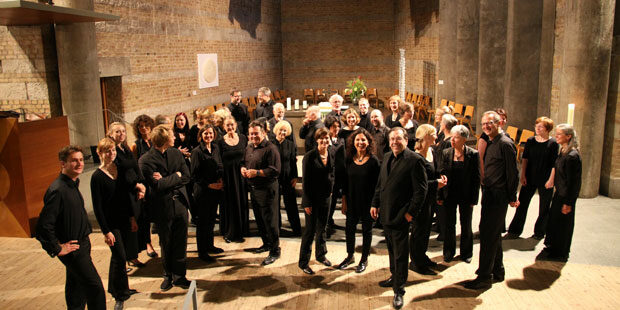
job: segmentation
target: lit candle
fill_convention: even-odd
[[[287,99],[287,110],[291,110],[291,99],[289,96]]]
[[[574,121],[574,116],[575,104],[568,104],[568,110],[567,123],[572,126]]]
[[[307,109],[307,101],[305,100],[303,100],[302,106],[304,110]]]
[[[295,99],[294,108],[295,110],[299,110],[299,99]]]

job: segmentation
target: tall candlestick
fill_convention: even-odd
[[[299,110],[299,99],[295,99],[294,108],[295,110]]]
[[[575,104],[568,104],[568,110],[567,123],[572,126],[574,121],[574,116]]]
[[[307,108],[307,101],[305,100],[303,100],[303,106],[302,106],[305,111]]]
[[[287,110],[291,110],[291,99],[289,96],[287,99]]]

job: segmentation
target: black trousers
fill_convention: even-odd
[[[84,309],[87,304],[89,310],[99,309],[106,310],[106,297],[104,287],[90,256],[91,252],[91,245],[88,237],[79,242],[79,249],[59,258],[66,267],[65,297],[68,309]]]
[[[328,198],[318,200],[311,205],[312,209],[312,213],[309,215],[304,212],[306,225],[302,235],[299,258],[299,267],[303,268],[308,265],[312,251],[312,242],[315,241],[315,256],[317,260],[321,260],[325,257],[327,250],[325,238],[325,227],[328,219],[331,197],[326,197]]]
[[[109,269],[108,291],[115,299],[123,301],[128,299],[130,297],[128,279],[126,268],[126,257],[124,241],[124,236],[127,236],[128,229],[121,230],[119,229],[113,229],[111,230],[116,240],[113,246],[110,246],[111,254],[112,252]]]
[[[342,198],[342,192],[341,185],[335,183],[332,189],[332,193],[331,198],[329,213],[328,212],[327,226],[334,226],[335,224],[333,217],[336,207],[338,198]]]
[[[220,201],[222,191],[209,189],[207,188],[204,193],[197,197],[195,197],[194,211],[194,215],[197,215],[196,239],[198,252],[199,256],[207,256],[209,249],[214,247],[214,228],[217,215],[217,208]]]
[[[504,226],[504,222],[509,202],[506,195],[503,191],[499,191],[490,189],[484,189],[482,193],[482,205],[480,225],[480,259],[479,266],[477,273],[480,278],[490,278],[492,274],[499,275],[504,275],[502,241],[501,236]]]
[[[571,212],[567,214],[563,214],[561,211],[563,206],[563,198],[556,194],[553,198],[553,200],[550,212],[547,230],[547,236],[545,240],[545,244],[552,256],[568,259],[572,241],[572,237],[574,229],[575,217],[575,210],[576,206],[572,206]]]
[[[528,208],[531,200],[536,191],[538,190],[539,196],[539,213],[535,225],[534,234],[538,236],[544,236],[546,232],[546,228],[549,214],[549,211],[553,194],[553,189],[546,189],[544,185],[540,186],[536,186],[527,184],[526,186],[522,186],[519,195],[519,199],[520,205],[516,208],[516,212],[509,227],[508,232],[512,234],[519,235],[523,232],[523,228],[526,220]]]
[[[284,203],[285,209],[289,222],[294,233],[301,233],[301,227],[299,213],[297,205],[296,195],[295,188],[291,186],[291,180],[283,180],[280,184],[280,191],[283,196],[278,196],[278,208],[280,205],[280,199],[282,198]],[[279,220],[279,228],[281,228],[282,221],[280,212],[278,212]]]
[[[173,217],[167,220],[161,220],[157,223],[158,233],[160,240],[164,273],[164,277],[175,281],[186,276],[186,271],[187,230],[188,226],[188,210],[185,203],[178,199],[173,201],[174,213]]]
[[[140,215],[137,219],[138,228],[137,237],[138,249],[138,253],[146,249],[146,245],[151,243],[151,232],[150,228],[151,218],[150,214],[149,205],[147,202],[143,201],[141,204],[141,211]]]
[[[261,238],[264,245],[270,248],[270,255],[280,255],[279,238],[279,232],[278,221],[279,209],[277,195],[278,197],[278,182],[276,181],[264,187],[251,186],[251,198],[252,206]]]
[[[411,234],[409,240],[409,248],[411,261],[418,267],[423,267],[428,265],[431,260],[426,254],[428,247],[432,223],[432,218],[431,207],[429,203],[425,203],[425,205],[418,216],[411,222]]]
[[[442,234],[444,238],[443,245],[443,254],[444,258],[453,258],[456,253],[456,211],[458,206],[461,227],[460,236],[460,255],[462,259],[473,257],[473,241],[472,220],[473,206],[467,204],[445,201],[440,210],[441,218],[441,224]]]
[[[388,249],[390,271],[392,275],[394,292],[405,293],[404,286],[406,283],[408,275],[409,243],[408,244],[409,229],[409,225],[406,224],[401,227],[393,228],[384,227],[385,236]]]
[[[369,255],[372,241],[372,234],[373,220],[370,214],[370,208],[362,210],[347,210],[346,217],[346,226],[345,230],[346,238],[347,252],[349,255],[353,255],[355,250],[355,243],[356,239],[355,236],[357,224],[361,221],[362,223],[362,234],[363,238],[362,251],[362,256],[361,261],[365,261]]]

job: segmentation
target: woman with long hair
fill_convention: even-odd
[[[384,122],[387,127],[390,128],[397,126],[397,124],[400,118],[399,107],[404,102],[401,98],[401,97],[397,95],[394,95],[389,98],[388,103],[389,101],[389,109],[391,112],[391,114],[385,116],[385,118]]]
[[[375,149],[373,137],[368,131],[363,128],[359,128],[350,135],[347,142],[346,172],[347,176],[343,180],[342,213],[346,215],[346,232],[347,256],[342,263],[338,265],[337,269],[343,269],[355,262],[354,254],[355,248],[355,234],[357,225],[361,220],[363,241],[362,256],[356,270],[357,274],[363,272],[366,268],[372,240],[372,234],[373,220],[370,214],[370,210],[371,204],[379,174],[380,168],[379,160],[374,154]]]

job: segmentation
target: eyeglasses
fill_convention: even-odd
[[[490,122],[484,122],[480,124],[483,126],[490,126],[496,123],[492,121]]]

